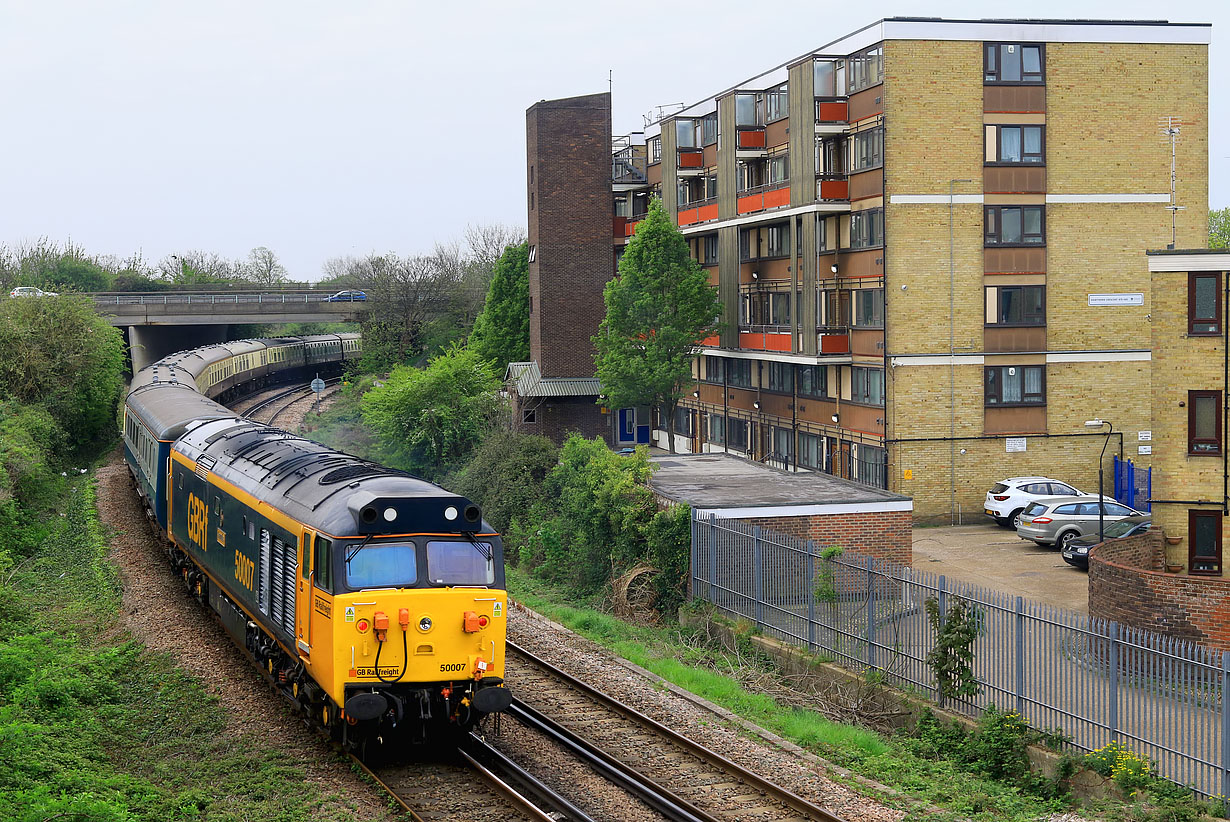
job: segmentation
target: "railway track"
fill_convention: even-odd
[[[244,416],[252,420],[272,425],[280,415],[296,404],[311,396],[313,392],[310,387],[301,385],[284,390],[263,399],[242,412]],[[335,386],[340,382],[340,378],[331,378],[324,381],[327,387]],[[266,415],[263,420],[260,415]]]
[[[518,662],[512,681],[517,682],[517,694],[533,694],[540,707],[537,711],[517,699],[509,715],[521,722],[525,716],[571,751],[575,748],[597,750],[612,768],[634,775],[628,778],[648,784],[648,792],[658,791],[658,799],[625,785],[627,790],[665,819],[725,820],[734,819],[763,819],[832,822],[843,822],[842,818],[788,791],[678,733],[634,709],[606,695],[516,645],[508,643],[509,660]]]

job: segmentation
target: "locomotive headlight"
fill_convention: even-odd
[[[449,521],[453,521],[457,519],[459,513],[457,508],[453,506],[450,506],[445,509],[444,514],[445,518]]]
[[[397,516],[397,511],[391,507],[387,507],[383,512],[383,516],[386,521],[391,522],[395,520]]]
[[[424,633],[430,631],[433,626],[433,622],[429,616],[422,616],[418,623],[418,629]]]

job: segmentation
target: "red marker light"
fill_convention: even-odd
[[[365,619],[360,619],[356,624],[356,629],[361,633],[366,633],[369,629],[369,622]]]
[[[489,623],[488,618],[484,615],[480,615],[478,620],[480,627],[486,627]]]

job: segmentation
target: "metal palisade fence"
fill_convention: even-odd
[[[1158,774],[1207,796],[1230,793],[1230,655],[1181,640],[1093,618],[865,556],[848,549],[835,556],[821,556],[828,545],[818,545],[733,520],[695,513],[692,525],[691,594],[728,614],[752,621],[763,633],[799,645],[852,671],[879,670],[885,682],[931,696],[945,708],[976,716],[988,705],[1017,710],[1036,729],[1062,732],[1076,749],[1091,751],[1115,740],[1156,763]],[[975,614],[979,629],[974,645],[973,669],[981,689],[976,697],[942,700],[927,658],[936,638],[925,608],[930,598],[944,615],[958,599]]]

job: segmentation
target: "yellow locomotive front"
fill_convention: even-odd
[[[297,646],[314,683],[325,690],[328,698],[319,700],[321,721],[348,742],[428,741],[450,728],[465,730],[486,714],[505,710],[511,698],[504,684],[507,601],[499,536],[480,526],[477,509],[461,498],[418,500],[380,498],[362,492],[349,501],[361,534],[342,537],[316,533],[315,562],[308,579],[299,581],[301,597],[311,593],[311,609]],[[426,522],[438,526],[429,531],[396,533],[398,523]],[[424,517],[425,509],[440,508],[440,517]],[[455,523],[452,531],[437,527]]]

